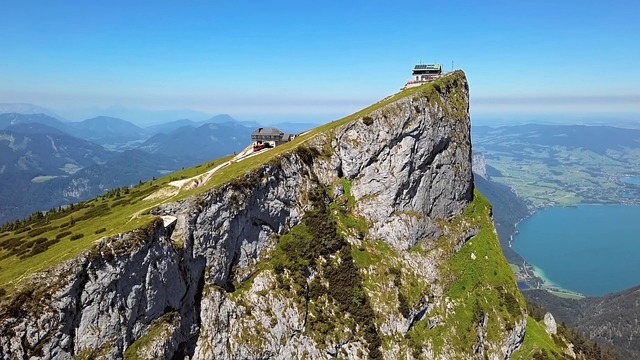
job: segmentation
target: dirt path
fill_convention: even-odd
[[[212,169],[206,172],[187,179],[178,180],[168,183],[169,186],[164,187],[146,197],[144,200],[154,200],[172,197],[184,190],[188,190],[202,186],[208,182],[215,172],[232,164],[262,153],[272,149],[265,149],[258,152],[253,152],[253,147],[251,144],[229,161],[219,165]]]

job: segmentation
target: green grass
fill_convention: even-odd
[[[109,349],[111,349],[113,345],[113,340],[104,343],[100,348],[94,349],[84,349],[79,352],[74,356],[74,360],[91,360],[95,359],[106,358],[109,353]]]
[[[470,354],[473,345],[477,340],[476,327],[486,313],[489,317],[486,333],[488,342],[497,343],[504,340],[504,334],[523,318],[525,304],[516,286],[514,274],[503,256],[493,229],[489,202],[476,191],[473,201],[461,216],[440,225],[446,228],[451,235],[435,240],[429,239],[423,248],[421,243],[411,250],[412,256],[424,256],[426,261],[439,261],[440,275],[438,279],[445,290],[444,296],[455,306],[448,309],[445,303],[441,303],[432,310],[425,320],[418,321],[405,337],[385,337],[382,341],[413,349],[414,357],[419,356],[429,343],[439,357],[452,351],[461,356]],[[363,284],[369,293],[373,307],[382,314],[403,313],[423,302],[431,291],[432,284],[416,274],[414,269],[406,266],[403,257],[383,241],[364,240],[361,246],[352,248],[352,256],[363,275]],[[458,253],[453,253],[460,234],[470,227],[476,227],[480,229],[478,234],[467,242]],[[434,247],[444,254],[434,257],[430,257],[431,246],[426,244],[436,240]],[[440,317],[442,324],[430,329],[428,319]]]
[[[352,182],[344,178],[338,179],[341,183],[344,191],[343,195],[330,205],[331,213],[337,216],[338,228],[345,236],[354,236],[362,240],[367,235],[370,224],[363,218],[356,215],[355,212],[356,201],[351,192]]]
[[[391,277],[390,268],[402,269],[401,257],[383,241],[375,241],[369,240],[363,242],[360,247],[353,247],[352,252],[352,257],[360,270],[362,274],[364,287],[370,295],[372,306],[380,313],[392,314],[398,312],[398,286],[389,283]],[[401,271],[405,276],[409,276],[409,271]],[[377,320],[382,323],[382,318]]]
[[[561,355],[563,352],[549,335],[546,333],[544,324],[539,323],[530,316],[527,321],[526,335],[523,343],[520,349],[513,354],[512,359],[517,360],[528,360],[533,359],[535,354],[544,353],[546,354],[548,359],[563,359]]]
[[[359,268],[367,269],[374,266],[386,263],[382,260],[389,262],[389,256],[385,256],[377,250],[378,243],[384,243],[381,241],[366,241],[358,248],[354,248],[352,255],[353,258],[356,262]]]
[[[111,198],[99,197],[85,203],[89,208],[73,211],[65,211],[62,216],[46,223],[31,225],[32,229],[43,225],[58,227],[40,235],[53,240],[62,230],[70,230],[74,234],[83,234],[81,239],[73,241],[66,237],[39,254],[22,259],[15,256],[5,257],[10,251],[0,249],[0,289],[10,292],[31,274],[44,270],[76,256],[93,246],[98,239],[131,231],[149,224],[153,221],[153,216],[147,214],[150,210],[165,202],[171,202],[194,196],[227,183],[270,163],[275,164],[279,161],[278,157],[290,153],[317,136],[329,134],[338,127],[365,116],[402,98],[420,93],[428,96],[434,94],[436,86],[444,86],[449,82],[464,76],[460,71],[434,82],[402,91],[364,109],[342,119],[326,124],[297,137],[291,142],[242,161],[233,163],[217,172],[204,186],[181,192],[174,196],[162,199],[150,200],[143,200],[146,195],[161,188],[167,188],[170,181],[189,178],[203,173],[218,165],[229,161],[232,157],[226,157],[188,169],[183,170],[132,188],[129,193]],[[0,245],[8,238],[22,237],[21,241],[33,241],[33,238],[24,237],[19,230],[0,233]],[[109,212],[80,220],[87,212],[105,203]],[[59,226],[76,221],[72,226],[61,228]],[[102,227],[106,230],[96,234]]]
[[[170,338],[173,329],[172,328],[177,326],[179,321],[179,315],[175,312],[169,312],[157,319],[151,326],[145,335],[136,341],[127,348],[124,354],[124,360],[132,360],[143,359],[147,357],[140,355],[145,353],[145,347],[149,345],[154,340],[158,339],[167,342]]]
[[[409,333],[409,337],[414,344],[424,344],[430,342],[433,346],[436,353],[441,355],[448,351],[452,350],[459,354],[468,354],[477,339],[476,327],[486,313],[489,318],[486,333],[487,341],[492,342],[500,341],[505,332],[517,322],[522,320],[525,304],[517,287],[513,273],[503,256],[493,228],[490,212],[491,207],[487,200],[476,191],[474,195],[474,200],[467,208],[462,215],[447,225],[455,233],[469,226],[479,227],[479,233],[471,239],[455,254],[447,262],[440,265],[443,281],[445,281],[446,296],[455,306],[452,310],[444,308],[435,308],[432,316],[440,316],[445,320],[443,325],[429,329],[427,321],[419,321]],[[455,242],[451,239],[445,238],[436,247],[452,253]]]
[[[489,215],[491,204],[476,190],[473,201],[465,210],[462,217],[466,221],[476,224],[481,231],[464,246],[453,258],[450,264],[451,273],[456,278],[456,282],[449,290],[449,295],[453,297],[463,297],[471,290],[481,288],[488,283],[508,284],[510,293],[517,292],[517,288],[514,276],[508,264],[504,259],[495,234],[492,230],[493,228],[492,220]],[[478,266],[468,266],[471,261]],[[476,259],[472,261],[472,253]],[[524,306],[524,301],[519,302]]]

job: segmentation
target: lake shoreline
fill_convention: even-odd
[[[524,263],[512,264],[520,289],[543,289],[561,297],[580,298],[587,296],[603,296],[609,293],[618,292],[638,284],[640,279],[632,278],[637,266],[629,258],[629,254],[640,250],[636,234],[640,232],[632,220],[635,216],[640,217],[640,207],[626,204],[579,203],[575,205],[553,206],[533,210],[529,216],[517,222],[508,243],[517,254],[524,259]]]
[[[524,264],[518,265],[513,264],[520,270],[515,274],[518,281],[518,283],[521,290],[536,289],[545,290],[557,296],[565,298],[576,299],[581,299],[587,297],[584,294],[564,288],[555,283],[546,276],[543,270],[531,264],[525,262]],[[527,285],[526,287],[522,288],[521,284]]]

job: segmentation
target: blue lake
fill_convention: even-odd
[[[518,233],[515,237],[512,246],[525,260],[541,270],[551,283],[568,290],[576,291],[586,295],[597,296],[626,289],[640,284],[640,206],[608,205],[582,205],[575,207],[558,207],[541,210],[518,225]]]

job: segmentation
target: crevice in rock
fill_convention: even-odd
[[[20,339],[22,347],[22,348],[26,350],[22,354],[22,359],[24,360],[28,360],[29,358],[28,352],[30,351],[30,345],[27,340],[26,338],[28,333],[24,332]]]
[[[182,277],[184,281],[187,286],[187,290],[184,294],[180,301],[181,304],[185,304],[187,300],[191,295],[191,291],[188,289],[191,285],[191,279],[189,267],[193,267],[195,264],[193,261],[193,253],[192,255],[194,239],[192,230],[191,230],[185,240],[184,248],[177,252],[178,258],[178,267]]]
[[[193,294],[193,306],[189,307],[190,303],[182,302],[183,310],[181,318],[181,329],[187,336],[184,340],[178,344],[177,349],[172,357],[172,360],[181,360],[187,358],[193,358],[200,333],[201,325],[201,302],[204,294],[205,276],[206,269],[203,265],[201,272],[197,282],[195,292],[190,289],[193,285],[192,282],[187,290],[187,294]],[[191,323],[191,319],[195,320],[195,326]],[[196,331],[192,333],[189,332],[195,327]]]
[[[234,276],[234,271],[239,261],[239,256],[238,252],[234,252],[232,260],[229,266],[228,273],[228,275],[224,283],[221,287],[228,293],[232,293],[236,290],[235,286],[233,282]]]
[[[456,244],[453,249],[454,253],[458,253],[462,248],[469,240],[473,238],[479,233],[480,229],[476,227],[474,227],[469,229],[462,234],[460,235],[460,239]]]
[[[344,174],[342,167],[342,163],[340,160],[340,164],[336,167],[336,176],[339,178],[343,178]]]
[[[74,308],[68,308],[64,317],[68,319],[67,324],[63,330],[63,334],[68,329],[69,343],[69,352],[72,357],[76,355],[75,343],[76,331],[80,324],[82,312],[82,304],[81,300],[84,289],[89,279],[87,271],[88,262],[83,262],[81,271],[79,273],[78,280],[74,288],[69,292],[75,295],[73,302]]]
[[[423,318],[429,309],[429,308],[428,304],[427,306],[420,310],[412,317],[408,327],[407,331],[409,331],[414,327],[415,323],[416,323]]]
[[[305,308],[304,318],[302,326],[302,329],[305,329],[306,327],[309,310],[308,308],[309,302],[309,283],[310,282],[306,281],[305,286],[305,299],[304,310]]]
[[[252,217],[251,219],[252,223],[253,226],[260,227],[264,226],[268,227],[271,231],[275,233],[276,232],[276,228],[271,224],[262,219],[256,217]]]
[[[477,333],[477,341],[475,345],[474,343],[473,349],[474,353],[478,359],[484,358],[486,337],[487,336],[486,329],[489,319],[487,314],[483,314],[483,320],[478,324],[476,329]]]

